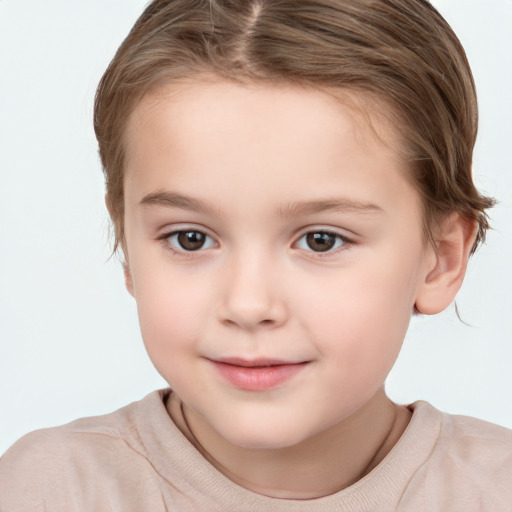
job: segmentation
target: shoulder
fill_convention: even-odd
[[[439,452],[445,451],[447,455],[443,458],[448,458],[463,471],[468,472],[477,469],[487,474],[481,474],[480,479],[491,478],[496,482],[502,480],[498,477],[508,475],[508,480],[512,479],[512,431],[504,427],[471,417],[445,414],[443,416],[442,426],[439,439]]]
[[[112,413],[102,416],[83,418],[62,426],[34,431],[22,437],[0,458],[0,502],[4,511],[75,510],[87,510],[87,505],[102,503],[105,499],[110,500],[117,494],[140,484],[140,480],[152,472],[144,447],[138,436],[136,421],[140,401]],[[77,508],[77,503],[85,505]]]
[[[437,439],[428,457],[411,480],[409,491],[414,489],[423,495],[423,502],[427,505],[429,510],[445,510],[490,511],[497,512],[512,509],[512,430],[471,417],[442,413],[423,401],[413,407],[422,409],[422,414],[437,417],[439,428]]]

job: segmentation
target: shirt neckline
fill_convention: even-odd
[[[375,468],[353,485],[328,496],[311,499],[296,499],[274,498],[251,491],[233,482],[219,471],[205,459],[174,423],[166,408],[166,402],[172,392],[169,388],[152,393],[137,404],[136,419],[137,429],[148,458],[160,475],[173,486],[180,482],[194,494],[202,494],[206,500],[226,508],[244,505],[247,510],[271,510],[277,512],[294,512],[303,511],[306,505],[309,512],[318,512],[326,510],[343,510],[349,512],[361,512],[372,508],[381,510],[393,508],[397,505],[411,478],[431,453],[439,436],[443,414],[426,402],[418,401],[408,406],[413,413],[407,428],[393,448]]]

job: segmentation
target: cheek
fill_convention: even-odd
[[[352,272],[331,282],[327,290],[311,299],[316,308],[303,311],[312,320],[309,329],[313,334],[320,351],[327,357],[336,358],[336,370],[351,376],[350,385],[357,386],[362,383],[381,384],[394,364],[399,352],[409,324],[414,302],[415,281],[413,273],[409,273],[403,268],[388,266],[382,271],[375,268],[371,271],[367,265],[361,272]]]
[[[177,354],[194,348],[200,339],[203,326],[201,319],[205,319],[209,308],[210,300],[207,287],[200,287],[194,286],[181,276],[159,271],[158,266],[154,266],[134,272],[134,280],[140,327],[145,346],[152,361],[162,374],[163,366],[171,365]]]

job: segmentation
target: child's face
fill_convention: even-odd
[[[351,416],[380,389],[401,348],[417,295],[432,263],[432,250],[423,242],[420,197],[403,175],[403,164],[396,149],[398,142],[390,127],[380,125],[388,144],[383,145],[358,113],[320,92],[290,87],[243,87],[221,82],[164,90],[145,97],[131,116],[126,135],[125,226],[129,289],[136,298],[144,341],[153,363],[193,414],[199,415],[223,437],[238,446],[268,448],[294,445]],[[245,366],[270,364],[266,369]]]

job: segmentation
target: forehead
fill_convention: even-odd
[[[277,189],[282,196],[283,191],[302,200],[301,194],[323,198],[332,194],[329,187],[344,188],[354,201],[367,202],[364,192],[372,193],[386,181],[400,183],[406,166],[399,150],[400,140],[388,120],[386,105],[349,91],[332,93],[299,86],[240,85],[219,81],[184,83],[158,88],[145,96],[130,115],[125,135],[126,153],[125,180],[127,194],[136,192],[139,198],[161,189],[174,189],[185,186],[200,192],[225,194],[230,190],[243,198],[245,193],[252,196],[259,190],[263,199],[271,199]]]
[[[252,83],[241,85],[207,76],[203,78],[184,80],[156,87],[142,97],[128,118],[124,139],[128,154],[133,147],[134,139],[139,138],[143,132],[156,129],[156,125],[167,114],[161,107],[172,108],[173,125],[179,128],[175,135],[185,141],[195,135],[199,136],[207,134],[214,128],[220,130],[242,124],[245,130],[253,129],[253,135],[267,136],[269,132],[278,133],[279,128],[287,128],[281,135],[290,134],[290,140],[295,140],[302,135],[312,141],[316,132],[322,137],[339,135],[339,129],[350,130],[360,144],[371,144],[378,141],[392,151],[400,152],[402,148],[401,137],[391,108],[385,101],[370,94],[348,89],[318,88],[291,83],[276,85]],[[259,127],[263,133],[256,133]],[[281,144],[286,142],[282,136]]]

